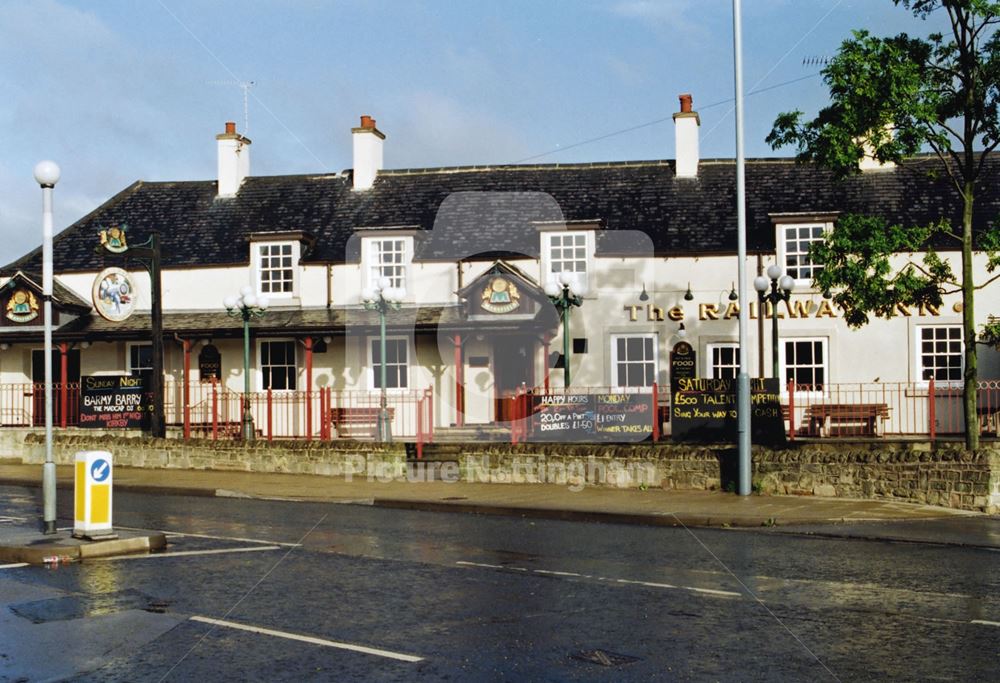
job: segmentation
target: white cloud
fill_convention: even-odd
[[[685,40],[690,40],[698,36],[704,36],[707,32],[706,26],[696,18],[698,11],[705,12],[705,2],[694,2],[690,0],[623,0],[613,5],[612,10],[616,14],[641,21],[660,31],[669,31],[673,35]]]

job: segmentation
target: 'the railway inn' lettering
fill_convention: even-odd
[[[784,312],[779,307],[777,314],[778,319],[791,318],[835,318],[840,317],[839,309],[830,300],[823,299],[818,302],[801,299],[784,302]],[[632,322],[638,321],[642,315],[646,321],[661,322],[667,319],[677,322],[686,319],[683,306],[676,305],[668,309],[651,304],[625,304],[624,310]],[[698,319],[702,321],[713,320],[731,320],[739,317],[740,307],[738,302],[731,302],[724,306],[717,303],[698,303]],[[898,316],[909,317],[914,315],[935,317],[940,315],[940,308],[929,304],[914,308],[899,303],[893,313]],[[749,307],[749,319],[757,319],[761,311],[758,302],[750,302]],[[763,317],[768,320],[774,316],[774,306],[769,302],[763,306]]]

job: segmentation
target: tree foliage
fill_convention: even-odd
[[[973,238],[973,222],[977,185],[989,155],[1000,145],[1000,32],[1000,2],[993,0],[891,0],[922,19],[947,18],[948,31],[931,33],[923,38],[903,34],[881,38],[863,30],[854,31],[823,71],[831,102],[811,120],[804,120],[801,110],[779,114],[767,139],[773,148],[796,146],[798,160],[822,164],[841,178],[860,172],[859,164],[865,157],[906,167],[917,152],[930,151],[939,161],[933,172],[947,176],[963,208],[960,216],[943,216],[931,225],[889,225],[885,220],[870,216],[842,216],[823,244],[816,245],[809,254],[821,266],[815,284],[844,309],[848,324],[855,327],[868,323],[869,316],[892,317],[898,305],[940,304],[943,294],[961,291],[965,355],[965,384],[966,444],[973,449],[978,443],[976,412],[977,363],[974,292],[992,280],[976,284],[972,262],[974,248],[988,253],[988,272],[1000,266],[1000,234],[995,227]],[[951,262],[930,247],[944,237],[951,238],[961,254],[961,269],[954,273]],[[983,331],[1000,341],[1000,326],[991,322]]]

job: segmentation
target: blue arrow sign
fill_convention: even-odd
[[[96,483],[100,483],[104,481],[109,477],[111,470],[111,465],[106,459],[98,459],[92,462],[90,471],[91,477]]]

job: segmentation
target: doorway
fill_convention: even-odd
[[[513,417],[513,403],[512,398],[523,385],[530,390],[534,385],[534,355],[535,345],[534,338],[529,336],[504,336],[495,338],[493,350],[495,416],[497,422],[509,422]]]

